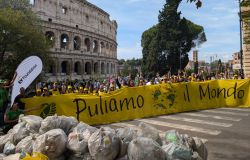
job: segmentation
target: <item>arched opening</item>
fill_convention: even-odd
[[[95,64],[94,62],[94,73],[97,74],[99,73],[99,66],[97,61]]]
[[[85,73],[88,75],[92,74],[91,73],[91,63],[90,62],[86,62],[85,65]]]
[[[68,75],[69,73],[69,63],[67,61],[63,61],[61,64],[61,73],[64,73]]]
[[[100,49],[100,53],[104,53],[105,46],[104,42],[101,42],[100,45],[101,45]]]
[[[78,75],[82,74],[81,73],[81,69],[80,71],[81,65],[81,63],[80,62],[76,62],[74,65],[74,72]]]
[[[74,42],[74,50],[80,50],[81,46],[81,41],[80,37],[77,36],[73,38],[75,39],[73,40]]]
[[[106,43],[106,48],[107,52],[109,49],[109,45],[110,44]]]
[[[47,31],[45,34],[46,37],[50,45],[53,46],[55,42],[55,36],[53,32],[51,31]]]
[[[101,63],[101,74],[105,74],[105,64],[103,63]]]
[[[108,62],[107,64],[107,69],[106,67],[107,72],[105,73],[109,74],[110,73],[110,69],[108,68],[110,68],[110,64]]]
[[[96,53],[98,52],[98,46],[99,48],[98,43],[95,39],[93,42],[93,47],[92,45],[93,49],[93,52]]]
[[[62,34],[61,37],[61,48],[66,49],[68,49],[69,43],[69,38],[67,34]]]
[[[88,38],[85,39],[85,45],[88,53],[90,50],[90,39]]]
[[[53,68],[52,64],[50,64],[48,69],[48,73],[52,74],[53,72]]]

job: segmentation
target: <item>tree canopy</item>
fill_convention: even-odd
[[[29,0],[0,0],[0,74],[2,78],[9,78],[13,75],[15,70],[17,66],[21,61],[29,56],[34,55],[39,56],[45,63],[48,58],[49,41],[45,37],[43,33],[40,25],[40,21],[36,14],[32,12],[29,2]]]
[[[181,12],[177,11],[180,4],[182,0],[166,0],[164,7],[160,12],[158,18],[159,23],[147,30],[142,34],[142,38],[141,42],[143,55],[143,61],[142,70],[145,75],[151,77],[155,75],[158,71],[161,75],[168,72],[169,70],[173,73],[177,73],[178,69],[184,69],[187,64],[189,60],[188,56],[188,52],[194,47],[206,41],[205,33],[203,27],[196,24],[188,20],[185,17],[181,18]]]

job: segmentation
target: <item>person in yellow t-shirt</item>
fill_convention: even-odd
[[[85,95],[89,94],[88,88],[84,88],[84,93]]]
[[[83,94],[84,92],[84,90],[82,86],[80,87],[79,88],[78,94],[79,92],[79,94]]]
[[[67,93],[73,93],[72,85],[71,87],[69,84],[68,88]]]

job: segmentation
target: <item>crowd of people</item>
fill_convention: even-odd
[[[223,73],[215,75],[211,74],[212,75],[205,76],[202,74],[194,74],[194,73],[188,76],[183,72],[179,74],[170,76],[166,75],[160,77],[158,74],[153,78],[149,79],[148,78],[144,78],[138,75],[133,80],[130,76],[124,77],[112,77],[107,79],[97,80],[78,80],[70,81],[70,80],[51,82],[38,82],[36,86],[36,96],[46,96],[63,94],[67,94],[74,93],[88,95],[100,95],[105,93],[109,93],[124,87],[135,87],[147,85],[151,85],[165,83],[170,83],[193,82],[198,82],[219,79],[228,79]],[[237,75],[235,75],[229,79],[241,79],[243,78]]]

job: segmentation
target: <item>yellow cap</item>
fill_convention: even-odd
[[[88,88],[84,88],[84,91],[88,91]]]
[[[71,87],[69,84],[68,89],[72,89],[72,85]]]
[[[36,92],[41,92],[41,89],[37,89]]]
[[[79,89],[83,89],[83,87],[79,87]]]

